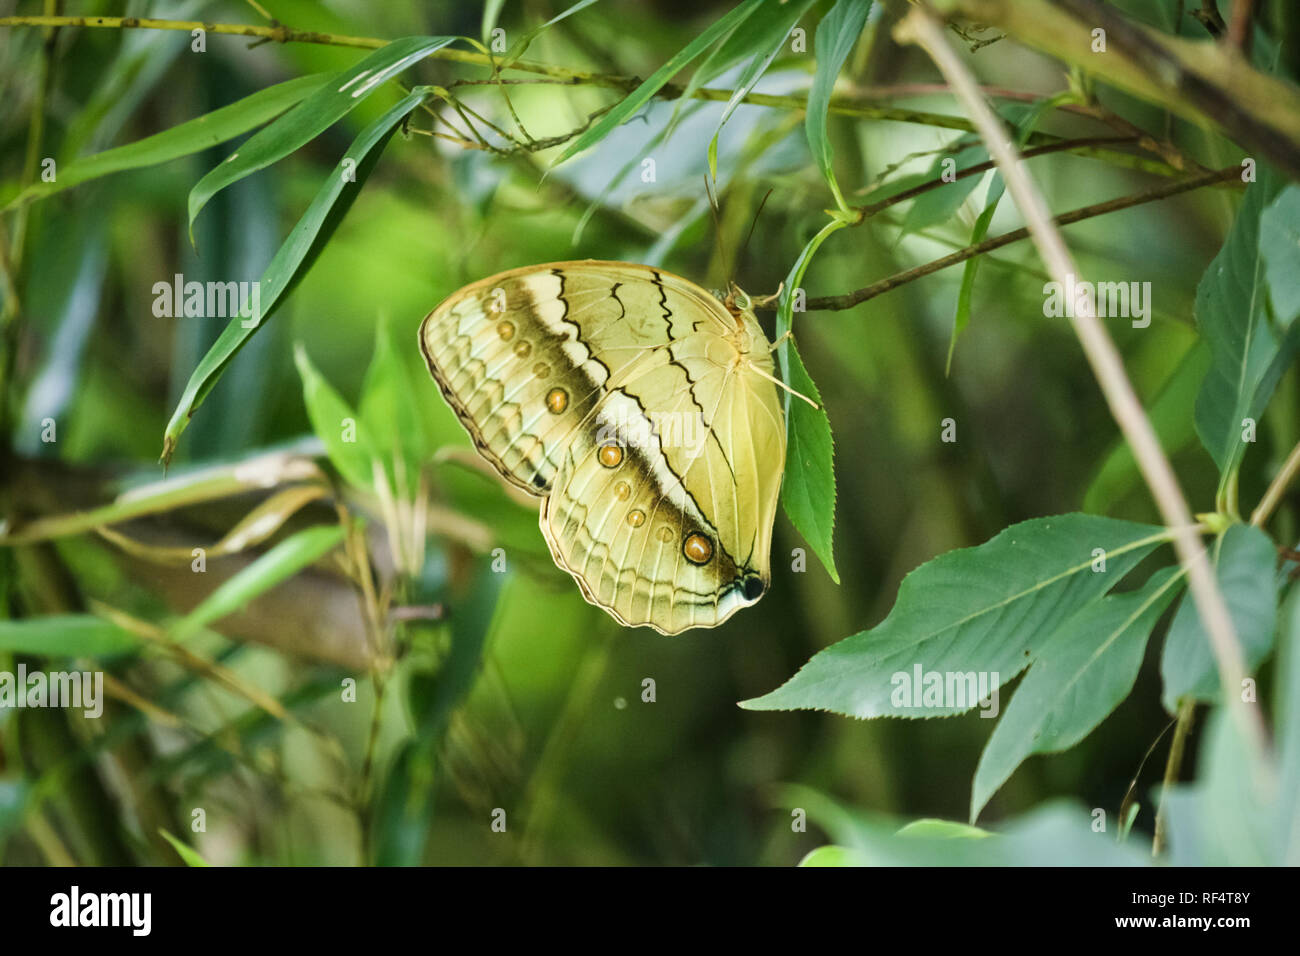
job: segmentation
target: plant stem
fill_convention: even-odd
[[[1270,484],[1251,516],[1250,523],[1255,526],[1261,526],[1266,522],[1281,500],[1286,490],[1300,471],[1300,444],[1296,445],[1278,473]]]
[[[1189,697],[1180,704],[1175,731],[1167,760],[1156,818],[1152,846],[1152,856],[1162,855],[1167,842],[1167,830],[1166,797],[1169,790],[1178,780],[1187,738],[1192,725],[1195,708],[1195,701]]]

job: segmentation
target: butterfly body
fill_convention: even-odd
[[[761,596],[770,581],[769,550],[785,457],[785,427],[769,343],[752,311],[718,299],[683,278],[641,264],[589,260],[532,266],[490,277],[458,291],[425,316],[419,342],[431,373],[483,456],[510,482],[543,500],[538,522],[556,563],[574,577],[585,596],[627,626],[648,625],[670,635],[692,627],[713,627]]]

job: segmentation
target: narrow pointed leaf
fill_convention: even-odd
[[[0,653],[11,653],[37,655],[48,657],[102,657],[119,655],[133,650],[141,644],[139,638],[110,621],[90,615],[59,615],[35,618],[0,621]]]
[[[833,171],[833,151],[826,128],[830,100],[837,77],[864,28],[872,0],[836,0],[835,6],[823,17],[816,30],[814,40],[816,67],[813,83],[809,93],[805,124],[807,138],[815,161],[831,189],[841,211],[847,208]]]
[[[251,601],[309,566],[341,543],[345,533],[340,525],[323,525],[307,529],[281,541],[252,563],[224,582],[178,623],[173,633],[176,639],[182,639],[234,612],[242,609]]]
[[[749,63],[738,79],[732,95],[726,104],[708,148],[708,164],[711,177],[716,179],[718,141],[723,127],[744,98],[752,91],[772,62],[783,49],[791,31],[816,0],[799,0],[782,7],[768,6],[747,22],[744,31],[738,29],[727,42],[743,43],[753,54]]]
[[[289,80],[253,93],[229,105],[135,142],[76,159],[59,169],[56,180],[31,185],[9,203],[7,209],[45,198],[53,194],[110,174],[160,164],[216,146],[271,120],[333,79],[331,74],[315,74]]]
[[[745,0],[741,4],[726,13],[670,59],[583,134],[570,143],[552,166],[556,166],[604,139],[611,131],[631,117],[682,69],[697,58],[705,50],[758,9],[765,0]]]
[[[303,385],[304,402],[314,431],[324,444],[329,458],[344,478],[355,487],[362,489],[372,488],[374,479],[373,464],[379,452],[372,444],[369,430],[363,427],[360,417],[325,379],[311,362],[305,350],[299,345],[295,350],[295,359]]]
[[[426,92],[418,87],[363,131],[351,145],[339,165],[327,178],[308,208],[270,262],[260,281],[260,315],[248,320],[238,316],[233,318],[191,375],[164,434],[163,461],[169,460],[179,437],[194,413],[235,355],[281,303],[286,294],[306,272],[355,199],[396,126],[424,99]]]
[[[218,166],[197,182],[189,194],[188,207],[191,230],[196,217],[209,200],[222,189],[256,171],[274,163],[300,148],[346,115],[385,82],[432,53],[454,41],[454,37],[413,36],[396,40],[370,54],[350,69],[339,74],[335,81],[318,90],[278,120],[252,137]]]

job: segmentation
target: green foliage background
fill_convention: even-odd
[[[1065,523],[1088,563],[1093,539],[1130,541],[1160,522],[1066,320],[1043,318],[1043,267],[1028,242],[1012,245],[842,311],[796,311],[794,286],[814,297],[844,293],[1023,223],[991,172],[857,223],[852,209],[936,176],[946,146],[961,142],[958,169],[986,159],[972,135],[934,125],[919,114],[959,115],[925,58],[889,36],[896,14],[850,1],[773,5],[601,0],[525,38],[565,4],[266,2],[280,23],[341,36],[488,38],[498,23],[512,46],[500,56],[600,74],[806,98],[812,109],[632,94],[634,88],[564,83],[452,86],[491,76],[485,67],[427,58],[289,144],[280,125],[265,126],[277,161],[216,191],[240,140],[193,150],[163,139],[148,166],[72,184],[75,159],[166,131],[286,80],[258,124],[320,87],[299,78],[350,70],[370,51],[208,34],[203,54],[180,32],[63,28],[47,53],[40,29],[0,29],[0,193],[9,263],[25,229],[25,248],[6,301],[4,548],[0,550],[0,666],[102,666],[121,689],[100,721],[57,710],[0,710],[0,850],[6,863],[792,864],[829,842],[811,862],[1143,862],[1180,693],[1212,701],[1218,691],[1192,606],[1150,573],[1174,560],[1155,540],[1114,572],[1121,596],[1088,593],[1080,640],[1141,602],[1146,630],[1114,648],[1128,661],[1054,716],[1051,678],[1029,671],[1025,722],[1052,725],[1064,752],[1011,761],[973,809],[996,841],[934,823],[895,838],[906,820],[970,818],[977,767],[994,723],[971,711],[941,720],[849,719],[860,671],[875,667],[891,610],[909,571],[1030,519],[1086,511]],[[471,446],[421,364],[415,332],[424,314],[461,285],[519,265],[587,257],[655,263],[707,286],[783,296],[768,328],[798,335],[781,368],[804,392],[815,386],[830,422],[795,401],[791,462],[767,597],[720,628],[672,637],[617,626],[552,565],[530,510],[473,467]],[[1273,252],[1253,307],[1278,331],[1276,381],[1254,445],[1239,447],[1215,421],[1258,410],[1254,393],[1196,408],[1213,357],[1196,323],[1215,307],[1237,317],[1241,288],[1201,285],[1230,228],[1293,238],[1295,192],[1262,166],[1259,193],[1213,187],[1069,226],[1069,244],[1088,277],[1152,283],[1151,327],[1106,320],[1196,512],[1248,513],[1300,437],[1300,387],[1294,367],[1295,261]],[[985,84],[1026,94],[998,105],[1021,143],[1114,133],[1073,106],[1091,98],[1212,170],[1240,163],[1244,150],[1215,132],[1079,75],[1007,38],[967,57]],[[1294,493],[1263,533],[1235,525],[1213,546],[1235,620],[1256,634],[1249,658],[1286,781],[1295,768],[1297,600],[1273,545],[1298,538]],[[1202,849],[1188,836],[1227,814],[1256,814],[1292,834],[1295,808],[1250,790],[1223,793],[1236,738],[1219,708],[1200,709],[1177,777],[1190,782],[1171,804],[1176,862],[1280,862],[1296,846],[1246,838]],[[279,308],[229,362],[186,427],[188,400],[226,320],[155,316],[156,282],[257,280],[271,262]],[[1060,152],[1032,162],[1053,211],[1073,209],[1152,186],[1160,157],[1125,146],[1103,156]],[[907,620],[929,622],[942,612],[927,590],[1033,573],[1021,530],[917,573]],[[844,698],[789,697],[790,711],[743,710],[845,637]],[[382,608],[439,606],[446,620],[384,623],[394,659],[375,653],[357,583],[357,548],[369,555]],[[912,121],[817,114],[839,76],[841,95],[886,85]],[[128,15],[263,24],[250,4],[127,3]],[[1292,80],[1287,18],[1263,3],[1255,56]],[[47,196],[25,172],[34,112],[63,179]],[[163,435],[176,440],[167,485],[140,514],[113,496],[162,479]],[[477,126],[493,149],[432,137],[421,99],[458,127]],[[1112,6],[1168,32],[1176,3],[1130,0]],[[1038,606],[1032,646],[1061,642],[1062,607]],[[1169,619],[1192,655],[1164,665],[1182,684],[1162,683],[1162,637]],[[226,537],[258,507],[274,528],[244,547]],[[703,183],[713,163],[722,210],[715,227]],[[336,179],[341,156],[357,159],[358,189]],[[428,538],[413,534],[415,498],[428,502]],[[790,50],[790,22],[807,31],[807,53]],[[210,549],[205,573],[191,572],[191,548]],[[357,421],[359,442],[343,442],[336,422]],[[447,87],[478,119],[438,99]]]

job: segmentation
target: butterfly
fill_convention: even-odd
[[[665,634],[719,625],[739,609],[759,600],[770,584],[769,549],[786,456],[786,428],[770,345],[745,295],[734,289],[724,301],[685,279],[652,267],[627,262],[586,260],[535,265],[495,275],[460,289],[432,310],[420,324],[419,343],[430,372],[483,457],[509,482],[541,500],[539,524],[556,564],[575,578],[585,598],[628,626],[648,625]]]

